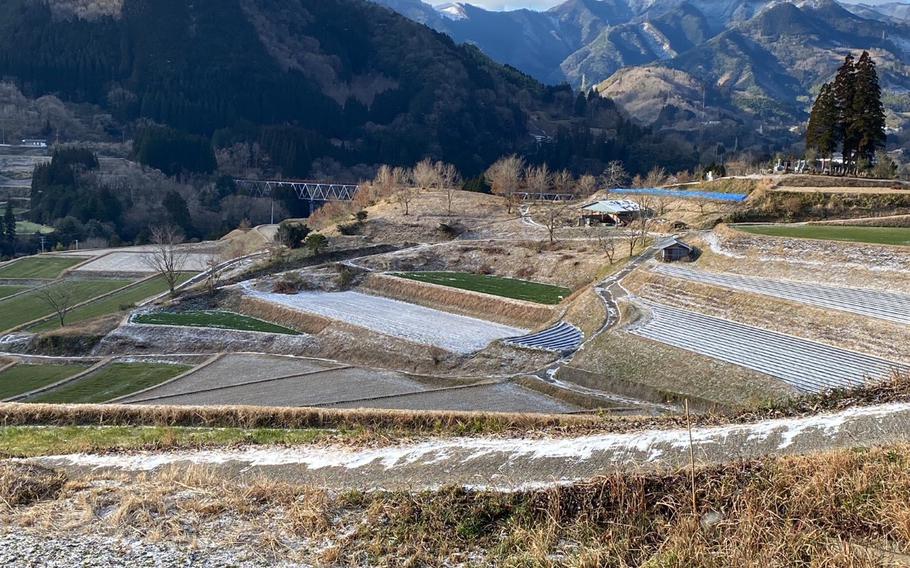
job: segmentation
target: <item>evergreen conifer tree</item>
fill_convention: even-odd
[[[847,137],[855,143],[855,147],[857,159],[862,159],[869,163],[873,160],[876,150],[884,147],[886,138],[885,129],[885,114],[881,98],[881,90],[876,71],[876,64],[865,50],[855,66],[855,90],[850,121],[847,127]]]
[[[3,221],[3,231],[2,231],[4,239],[10,242],[14,242],[16,235],[16,220],[13,212],[12,201],[8,199],[6,205]]]
[[[840,67],[834,80],[833,87],[837,116],[836,142],[842,143],[842,150],[845,163],[854,161],[857,144],[854,134],[848,132],[848,127],[852,120],[852,116],[856,91],[856,82],[854,60],[853,56],[848,54],[845,59],[844,64]]]
[[[806,141],[807,147],[814,148],[824,157],[830,157],[837,148],[838,112],[833,86],[829,83],[825,83],[822,87],[818,97],[813,105],[807,130],[807,137]]]

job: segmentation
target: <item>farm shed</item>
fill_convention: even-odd
[[[670,241],[660,248],[658,255],[663,262],[692,261],[697,258],[697,249],[681,241],[675,239]]]
[[[642,207],[636,202],[629,200],[601,200],[582,206],[580,224],[583,226],[588,226],[602,224],[621,226],[627,225],[642,214]]]

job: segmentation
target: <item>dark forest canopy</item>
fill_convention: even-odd
[[[648,131],[632,132],[613,103],[587,104],[567,86],[547,87],[508,66],[496,64],[471,45],[458,45],[444,35],[363,0],[125,0],[119,17],[104,16],[89,20],[55,17],[48,4],[31,0],[6,0],[0,4],[0,75],[14,78],[28,96],[56,93],[67,101],[97,103],[130,128],[137,142],[136,157],[169,173],[212,171],[209,162],[187,135],[203,136],[217,146],[243,142],[260,144],[282,175],[298,177],[309,175],[313,159],[326,156],[347,167],[357,164],[411,164],[426,156],[455,163],[465,174],[475,175],[504,153],[518,151],[556,167],[595,170],[601,160],[626,159],[632,169],[646,170],[656,163],[669,167],[693,167],[685,161],[695,154],[671,149],[672,159],[660,163],[666,153],[663,142]],[[165,134],[184,145],[194,156],[180,161],[156,145]],[[554,147],[539,150],[530,132],[542,125],[558,135]],[[151,131],[134,125],[149,122],[169,126],[169,131]]]

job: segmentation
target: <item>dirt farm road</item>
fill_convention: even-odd
[[[308,446],[286,447],[250,447],[233,449],[119,454],[78,454],[21,460],[62,469],[74,476],[90,472],[149,472],[168,467],[208,467],[225,476],[259,476],[339,490],[433,490],[447,485],[502,491],[525,490],[575,482],[614,472],[685,467],[689,462],[689,435],[686,429],[675,429],[537,439],[505,438],[443,438],[368,449]],[[910,441],[910,403],[893,403],[804,417],[761,421],[756,423],[694,428],[692,433],[694,453],[698,464],[708,464],[773,455],[788,455]]]

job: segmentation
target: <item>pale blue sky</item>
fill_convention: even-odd
[[[563,2],[565,0],[466,0],[466,2],[474,5],[493,10],[500,10],[524,8],[528,8],[540,10],[546,9]],[[894,0],[846,0],[850,3],[881,4],[896,1]],[[440,4],[456,0],[430,0],[431,4]]]

